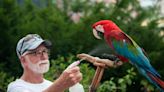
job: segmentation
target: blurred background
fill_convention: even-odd
[[[152,65],[161,75],[164,81],[164,18],[164,0],[0,0],[0,49],[0,92],[5,92],[8,84],[12,81],[20,77],[23,71],[19,60],[16,55],[16,45],[19,39],[26,35],[30,33],[35,33],[41,35],[44,39],[48,39],[52,42],[53,46],[51,50],[50,59],[51,63],[51,67],[49,72],[45,74],[45,77],[50,80],[55,80],[69,64],[76,60],[77,60],[76,55],[80,53],[88,53],[94,56],[100,56],[104,53],[112,53],[108,47],[103,40],[97,40],[93,37],[91,25],[96,22],[103,19],[108,19],[114,21],[120,28],[134,39],[147,53]],[[97,92],[158,92],[157,89],[141,76],[136,69],[131,67],[134,67],[128,63],[115,69],[111,68],[106,69]],[[80,66],[83,77],[82,83],[84,87],[86,92],[87,92],[92,79],[95,72],[95,67],[87,62],[83,62]]]

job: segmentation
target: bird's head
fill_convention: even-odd
[[[105,29],[104,28],[104,27],[109,25],[112,24],[113,24],[113,22],[109,20],[102,20],[100,21],[99,21],[93,24],[92,26],[93,30],[93,34],[97,39],[101,39],[104,35],[104,32],[107,30]]]

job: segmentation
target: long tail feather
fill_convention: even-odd
[[[148,81],[150,82],[160,90],[160,92],[164,92],[164,81],[161,80],[159,76],[154,74],[151,72],[149,72],[151,71],[144,68],[136,66],[140,73],[147,78]]]
[[[161,91],[162,92],[164,92],[164,81],[162,81],[159,77],[155,76],[149,72],[147,72],[147,74],[152,81],[154,85],[155,84]]]

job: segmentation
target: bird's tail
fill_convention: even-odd
[[[147,74],[149,78],[154,85],[159,88],[161,92],[164,92],[164,81],[161,80],[158,76],[154,76],[151,72],[147,72]]]

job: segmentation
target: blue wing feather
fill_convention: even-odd
[[[142,68],[150,72],[156,76],[160,77],[160,75],[156,71],[151,65],[148,58],[146,57],[142,51],[143,50],[139,47],[140,46],[136,47],[131,44],[127,43],[127,42],[122,40],[118,41],[113,39],[112,43],[114,48],[117,53],[129,59],[131,63],[140,68]],[[130,47],[132,48],[129,48]]]

